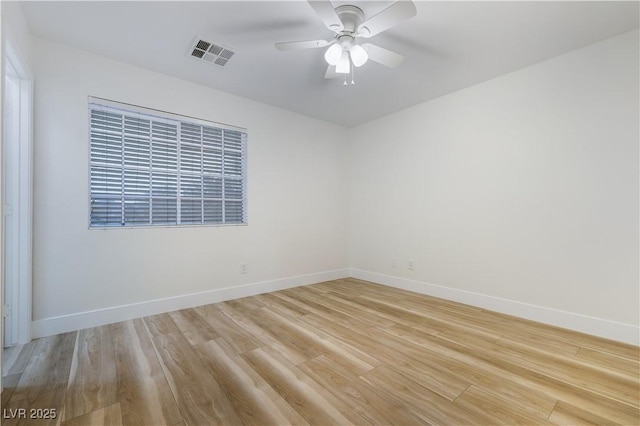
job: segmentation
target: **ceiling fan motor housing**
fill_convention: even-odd
[[[344,26],[343,30],[339,32],[340,36],[348,35],[353,37],[364,20],[365,16],[363,11],[359,8],[355,6],[351,5],[342,5],[335,9],[336,13],[340,19]]]

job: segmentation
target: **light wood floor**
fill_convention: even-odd
[[[3,424],[124,425],[296,424],[329,425],[356,424],[397,425],[420,424],[454,425],[533,424],[639,424],[639,348],[539,324],[471,307],[352,279],[347,279],[287,290],[43,338],[4,353]],[[19,408],[56,408],[55,420],[7,419]]]

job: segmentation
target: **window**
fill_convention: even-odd
[[[246,130],[176,115],[90,98],[89,105],[90,135],[90,227],[108,227],[198,225],[246,224],[246,153],[247,135]]]

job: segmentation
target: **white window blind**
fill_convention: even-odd
[[[102,227],[240,224],[246,224],[246,154],[247,134],[244,130],[176,115],[149,110],[90,99],[89,108],[90,132],[90,227]]]

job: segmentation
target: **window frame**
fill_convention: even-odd
[[[247,196],[248,132],[246,128],[164,111],[92,96],[88,96],[87,111],[88,167],[87,173],[88,195],[87,204],[88,210],[87,214],[88,222],[86,227],[90,230],[157,228],[219,227],[240,226],[248,226]],[[92,184],[91,180],[92,158],[92,130],[91,115],[92,111],[101,107],[119,112],[125,115],[137,114],[142,118],[164,123],[177,124],[176,149],[177,153],[176,164],[177,185],[175,198],[168,197],[177,201],[176,214],[176,223],[155,223],[112,225],[92,225]],[[240,199],[242,208],[242,222],[226,222],[181,223],[180,210],[181,198],[191,198],[181,196],[180,187],[180,162],[181,140],[180,129],[181,123],[185,123],[198,126],[205,126],[223,130],[228,130],[241,133],[240,152],[241,173],[239,180],[241,184],[242,195]],[[225,204],[225,196],[221,197],[222,205],[222,213],[224,218]],[[124,201],[126,197],[124,193],[120,193],[120,199]],[[149,211],[149,219],[152,223],[152,211]],[[151,192],[151,179],[148,186]],[[224,154],[224,145],[220,148]],[[221,165],[224,172],[224,160]],[[154,198],[150,192],[149,199]],[[204,203],[204,192],[201,198]],[[152,173],[151,166],[148,173]],[[203,171],[199,176],[204,176]],[[224,187],[224,179],[221,183]]]

